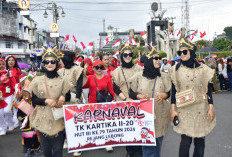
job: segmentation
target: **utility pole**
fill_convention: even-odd
[[[57,6],[55,2],[52,2],[48,4],[52,6],[46,8],[44,14],[43,13],[44,18],[47,18],[48,16],[47,10],[48,10],[52,11],[53,19],[53,23],[57,23],[57,22],[59,19],[59,14],[58,10],[61,9],[62,11],[61,16],[64,17],[67,15],[65,13],[62,6]],[[55,38],[55,43],[58,47],[58,40],[59,39]]]
[[[105,32],[105,18],[103,18],[103,32]]]
[[[56,23],[57,23],[57,15],[58,15],[57,11],[57,7],[56,3],[53,2],[53,7],[52,5],[53,9],[53,22]],[[55,38],[55,44],[58,45],[58,40],[59,39]]]

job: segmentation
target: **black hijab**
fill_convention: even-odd
[[[73,52],[68,51],[64,51],[64,55],[61,59],[65,66],[65,69],[70,69],[74,64],[75,66],[74,61],[75,57],[75,53]]]
[[[180,63],[177,64],[176,69],[177,70],[178,70],[181,64],[182,64],[187,67],[190,68],[194,68],[194,65],[196,69],[198,67],[201,65],[197,62],[196,57],[196,53],[195,55],[196,50],[196,46],[194,46],[193,50],[189,50],[190,52],[190,59],[186,61],[182,61],[181,59]]]
[[[59,75],[57,72],[59,67],[58,62],[57,60],[56,67],[53,71],[48,71],[45,67],[45,74],[48,78],[52,79],[58,77]]]
[[[157,76],[161,76],[160,69],[161,68],[156,68],[154,67],[153,58],[149,58],[151,59],[146,58],[144,61],[144,63],[143,76],[149,79],[155,79]]]
[[[133,67],[134,66],[133,61],[133,57],[129,63],[127,63],[125,62],[123,56],[124,53],[123,52],[120,56],[121,61],[123,69],[124,68],[128,68],[128,69]]]

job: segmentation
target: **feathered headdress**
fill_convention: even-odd
[[[42,57],[43,60],[50,59],[57,60],[58,62],[60,54],[58,50],[56,50],[56,45],[54,48],[48,47],[49,48],[44,47],[45,50],[46,48],[46,50]]]
[[[151,51],[147,56],[148,59],[153,58],[157,53],[158,55],[158,53],[155,47],[152,46],[152,50]]]
[[[132,53],[132,47],[128,44],[126,43],[122,49],[120,51],[121,55],[123,53],[127,50],[131,51]]]

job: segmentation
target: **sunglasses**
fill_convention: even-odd
[[[125,53],[124,52],[123,57],[127,58],[129,55],[129,57],[133,57],[133,53],[128,53],[130,54]]]
[[[181,56],[182,52],[184,54],[182,55],[187,55],[188,51],[189,50],[185,50],[181,51],[177,51],[178,56]]]
[[[154,57],[153,59],[157,60],[161,60],[161,57],[156,57],[158,56]]]
[[[104,69],[104,66],[101,65],[99,66],[95,66],[93,67],[97,70],[101,69],[99,70],[102,70]]]
[[[55,64],[56,64],[57,61],[55,60],[45,60],[44,63],[46,65],[50,64],[48,63]]]

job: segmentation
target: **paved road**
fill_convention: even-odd
[[[217,124],[215,128],[210,135],[206,137],[205,157],[232,157],[232,92],[223,92],[213,96],[214,98],[215,109],[217,120]],[[21,133],[19,129],[9,133],[5,136],[0,136],[0,157],[24,157],[24,154],[22,153],[21,140]],[[178,151],[180,140],[180,136],[173,131],[170,125],[168,132],[164,138],[162,152],[162,157],[178,157]],[[84,152],[83,153],[82,157],[126,157],[126,152],[124,147],[116,147],[113,153],[108,153],[103,149],[99,150],[95,150]],[[67,155],[67,150],[64,150],[64,157],[71,157],[71,154]],[[191,152],[193,152],[193,147],[191,147]]]

